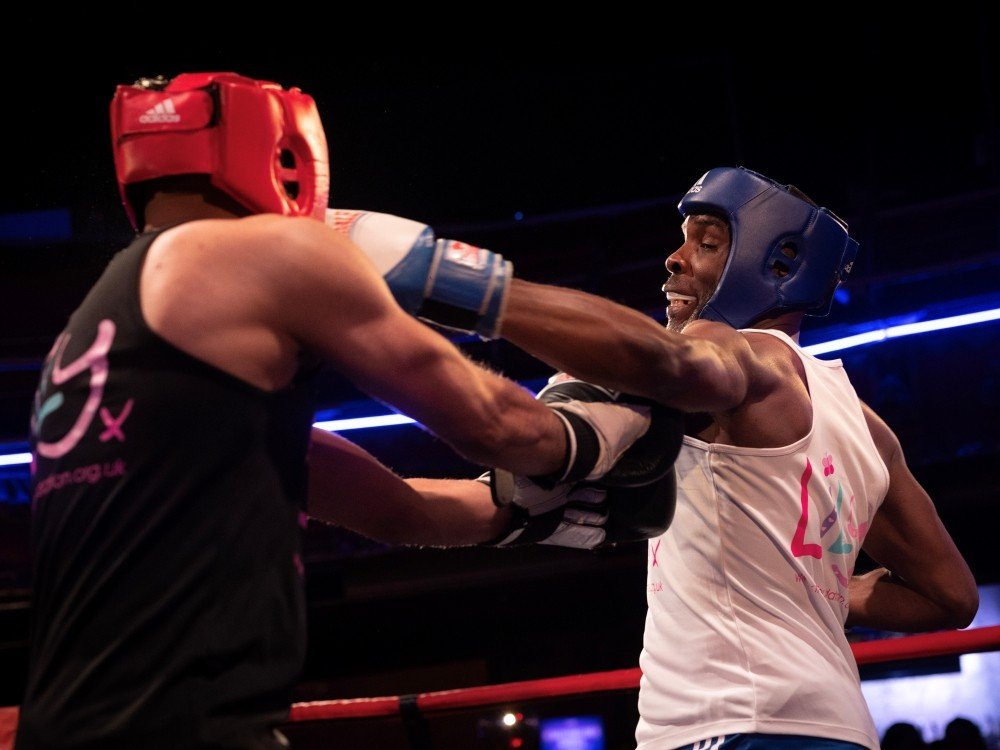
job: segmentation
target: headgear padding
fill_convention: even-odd
[[[700,178],[677,205],[682,215],[711,214],[729,222],[731,243],[727,263],[716,290],[700,314],[700,318],[724,322],[736,328],[745,328],[769,315],[792,311],[804,311],[810,315],[828,315],[836,287],[848,276],[859,244],[849,236],[847,225],[828,209],[812,204],[796,190],[742,167],[712,169]]]
[[[111,104],[111,130],[117,178],[125,208],[134,227],[139,230],[136,210],[125,190],[133,183],[181,174],[208,174],[212,184],[254,213],[275,213],[292,216],[312,216],[323,221],[329,194],[329,166],[326,139],[314,100],[296,88],[284,89],[274,82],[253,80],[230,72],[182,74],[167,82],[162,79],[142,80],[133,85],[118,86]]]

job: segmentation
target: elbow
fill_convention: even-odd
[[[974,580],[970,578],[968,582],[963,585],[955,585],[947,591],[940,592],[933,600],[936,604],[940,614],[938,626],[942,628],[961,629],[968,627],[974,619],[978,611],[979,605],[979,592]]]
[[[966,587],[955,599],[950,608],[953,621],[950,623],[950,627],[960,629],[968,627],[974,619],[979,609],[979,593],[977,588],[974,584],[970,587]]]

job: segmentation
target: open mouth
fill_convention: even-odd
[[[677,293],[678,292],[666,291],[666,297],[668,301],[667,312],[675,312],[686,308],[696,301],[696,297]]]

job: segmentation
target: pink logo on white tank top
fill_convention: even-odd
[[[812,466],[807,457],[805,469],[800,479],[800,502],[801,508],[800,517],[795,532],[791,541],[790,549],[795,557],[810,556],[821,560],[823,553],[822,547],[818,544],[805,542],[805,535],[809,520],[809,501],[808,482],[812,474]]]
[[[828,492],[818,497],[810,496],[809,483],[813,475],[813,466],[807,457],[800,481],[800,515],[789,546],[790,550],[795,557],[811,557],[822,561],[826,552],[835,555],[850,555],[863,540],[869,525],[868,521],[858,522],[855,498],[848,482],[837,475],[834,456],[826,452],[822,460],[823,472]],[[853,570],[843,570],[840,563],[842,558],[829,563],[829,571],[839,591],[831,589],[800,574],[796,574],[796,580],[807,584],[812,590],[828,599],[839,603],[846,609],[847,605],[846,594]],[[810,513],[812,509],[825,514],[819,525],[818,536],[809,539]]]
[[[825,551],[840,554],[854,551],[854,542],[861,543],[869,526],[869,521],[858,523],[855,496],[840,478],[835,477],[836,472],[833,455],[826,453],[822,461],[830,497],[834,499],[833,505],[820,524],[819,533],[820,543],[836,525],[838,533],[835,539],[826,543]],[[806,535],[809,524],[810,506],[813,502],[821,512],[826,499],[810,497],[809,484],[813,471],[811,463],[807,457],[805,467],[800,479],[800,516],[789,548],[795,557],[809,556],[822,560],[825,548],[819,543],[806,541]],[[845,513],[844,497],[850,492]]]

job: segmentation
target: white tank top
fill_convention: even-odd
[[[849,741],[878,750],[877,732],[860,688],[857,667],[843,628],[848,609],[848,582],[867,529],[888,488],[888,472],[869,432],[858,397],[839,360],[822,362],[801,350],[788,336],[775,330],[749,330],[776,336],[789,345],[803,361],[813,410],[813,426],[807,436],[786,447],[759,449],[707,443],[687,436],[677,460],[678,503],[674,520],[665,534],[649,541],[647,589],[648,609],[642,654],[637,739],[639,750],[668,750],[712,736],[749,732],[805,735]]]

